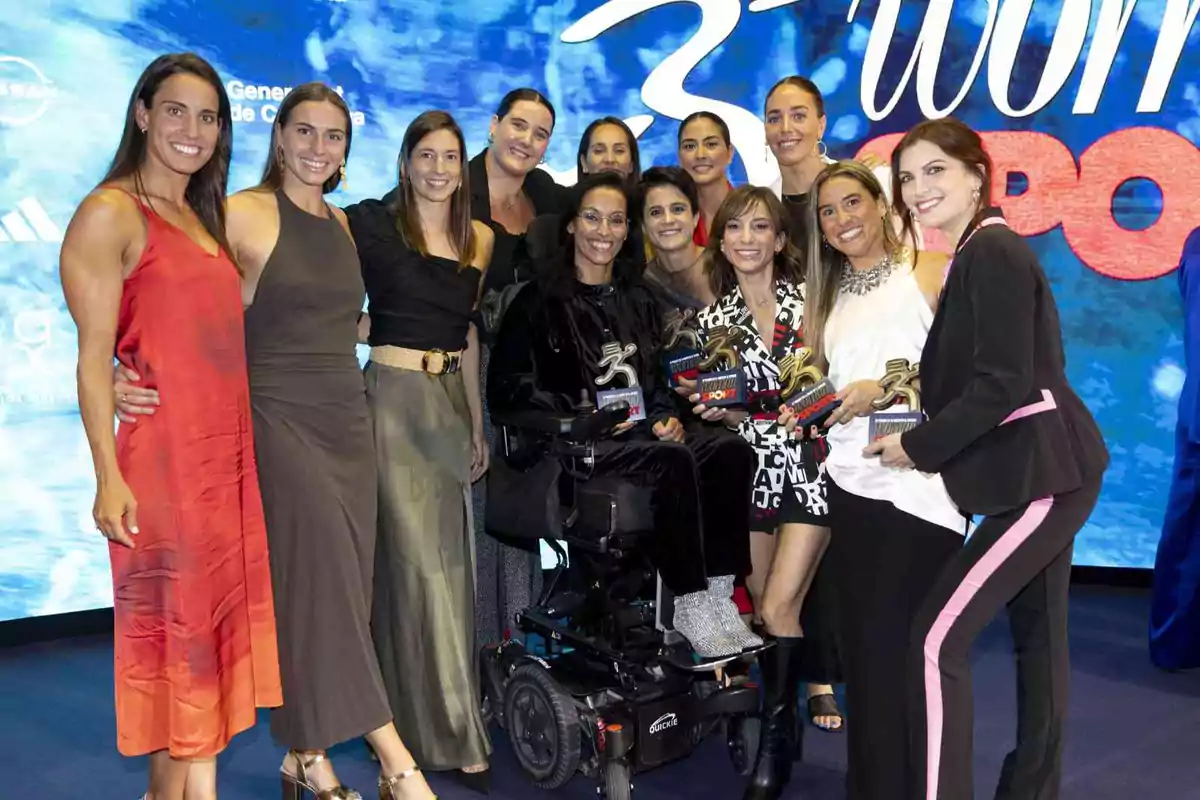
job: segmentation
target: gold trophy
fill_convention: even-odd
[[[913,364],[903,358],[886,361],[885,374],[879,382],[885,394],[871,404],[876,411],[869,416],[869,441],[873,442],[893,434],[901,434],[913,429],[926,419],[921,409],[919,377],[920,363]],[[884,412],[886,408],[902,402],[910,409],[906,412]]]
[[[814,353],[810,347],[800,347],[780,360],[780,404],[789,408],[797,416],[797,426],[806,429],[810,426],[822,424],[828,416],[842,404],[831,381],[812,362]]]

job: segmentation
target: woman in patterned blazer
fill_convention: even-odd
[[[754,482],[751,530],[774,551],[759,606],[766,633],[777,644],[760,658],[764,690],[764,728],[756,766],[745,797],[749,800],[776,799],[788,781],[801,730],[796,723],[797,684],[806,678],[800,610],[828,541],[822,439],[796,441],[778,421],[782,389],[786,400],[812,355],[803,343],[804,268],[801,254],[789,243],[785,209],[769,188],[745,186],[731,192],[714,218],[708,248],[712,287],[719,300],[698,316],[709,359],[726,361],[709,369],[738,368],[745,380],[744,405],[718,407],[702,402],[703,383],[693,397],[696,413],[709,420],[719,420],[742,435],[753,447],[759,460]]]

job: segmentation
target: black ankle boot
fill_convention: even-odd
[[[749,784],[743,796],[743,800],[778,800],[790,780],[793,761],[798,761],[802,752],[803,728],[798,725],[797,709],[800,657],[803,637],[769,637],[777,645],[758,656],[763,685],[762,727],[759,750]]]

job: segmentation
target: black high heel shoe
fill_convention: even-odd
[[[490,795],[491,787],[490,768],[475,772],[466,772],[462,770],[455,770],[453,774],[455,779],[459,784],[468,789],[475,792],[486,795]]]

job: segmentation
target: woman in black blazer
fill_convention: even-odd
[[[915,763],[923,765],[913,797],[925,800],[970,800],[972,793],[972,699],[968,654],[972,642],[1003,605],[1007,604],[1018,670],[1018,742],[1003,765],[996,798],[1058,798],[1068,682],[1067,604],[1073,540],[1095,505],[1109,457],[1098,426],[1066,380],[1058,311],[1049,285],[1033,251],[990,203],[993,167],[977,132],[950,118],[918,123],[899,143],[892,156],[895,206],[907,224],[937,229],[957,244],[920,364],[920,389],[927,420],[913,429],[869,444],[866,454],[879,454],[884,465],[941,474],[951,497],[963,511],[981,518],[962,550],[945,568],[915,620],[912,672]]]

